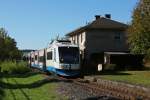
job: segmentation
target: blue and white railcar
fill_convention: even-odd
[[[34,59],[35,59],[34,51],[33,51],[30,53],[31,59],[28,59],[31,61],[29,61],[31,65],[31,67],[34,67],[35,65]]]
[[[45,68],[45,49],[42,49],[38,51],[38,67],[43,70],[45,70],[44,66]]]
[[[73,44],[69,41],[65,41],[57,40],[58,41],[54,41],[47,49],[46,47],[46,68],[48,71],[52,71],[56,73],[57,74],[64,76],[76,76],[80,74],[80,60],[79,47],[77,45]]]
[[[39,67],[38,60],[38,50],[36,51],[34,51],[34,63],[33,67],[39,68],[37,67]]]
[[[30,63],[31,65],[31,53],[32,52],[28,53],[28,63],[31,67]]]

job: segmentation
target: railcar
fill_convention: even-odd
[[[29,62],[32,68],[33,67],[35,66],[35,59],[34,52],[33,50],[30,54],[30,58],[29,56],[30,60],[29,58],[30,61]]]
[[[59,40],[55,41],[46,49],[46,54],[47,52],[46,56],[47,60],[46,58],[46,66],[47,70],[52,71],[60,75],[65,76],[75,76],[80,74],[80,60],[79,47],[77,45],[73,44],[68,41],[62,41]]]
[[[38,51],[38,66],[39,68],[44,70],[45,64],[45,49],[42,49]]]
[[[39,68],[45,71],[48,71],[53,72],[59,75],[64,76],[76,76],[80,75],[80,58],[79,47],[77,45],[73,44],[69,41],[63,40],[56,40],[46,48],[41,50],[37,50],[37,51],[31,53],[31,66],[34,67]]]
[[[34,52],[34,67],[39,67],[39,63],[38,60],[39,62],[38,57],[38,53],[39,51],[38,50]]]

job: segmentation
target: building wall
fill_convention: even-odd
[[[83,58],[85,58],[89,59],[90,55],[94,53],[106,52],[111,51],[128,51],[127,40],[127,33],[125,31],[117,30],[108,30],[92,29],[93,30],[88,30],[86,31],[70,37],[68,38],[70,39],[72,43],[78,44],[80,49],[80,54],[82,54]]]
[[[88,30],[86,33],[87,38],[86,47],[87,57],[89,58],[92,53],[98,53],[106,51],[126,51],[128,50],[127,41],[126,43],[127,37],[127,33],[125,31],[117,30],[100,30],[96,29],[94,30]]]
[[[78,44],[80,50],[81,58],[82,59],[84,59],[86,55],[85,52],[86,48],[85,44],[86,46],[86,32],[80,32],[82,33],[77,33],[77,34],[69,37],[69,40],[71,40],[71,43]]]
[[[81,32],[83,33],[79,33],[76,35],[69,37],[69,40],[71,40],[71,43],[78,44],[81,51],[84,51],[85,47],[86,37],[86,32]]]

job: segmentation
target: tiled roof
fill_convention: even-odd
[[[68,34],[65,35],[68,36],[69,36],[77,34],[84,31],[88,29],[114,29],[123,30],[127,29],[128,26],[125,24],[106,18],[102,17],[98,19],[93,21],[93,22],[85,26],[79,28],[73,31],[68,33]]]

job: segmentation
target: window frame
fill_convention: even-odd
[[[44,56],[39,56],[39,62],[43,62],[44,60]]]
[[[80,36],[81,42],[82,44],[83,38],[83,34],[81,32]]]
[[[50,52],[47,52],[47,58],[46,56],[47,60],[52,60],[53,56],[53,55],[52,51],[48,51]]]
[[[38,55],[35,55],[35,60],[38,60]]]
[[[115,33],[114,39],[117,40],[121,40],[121,33]]]

